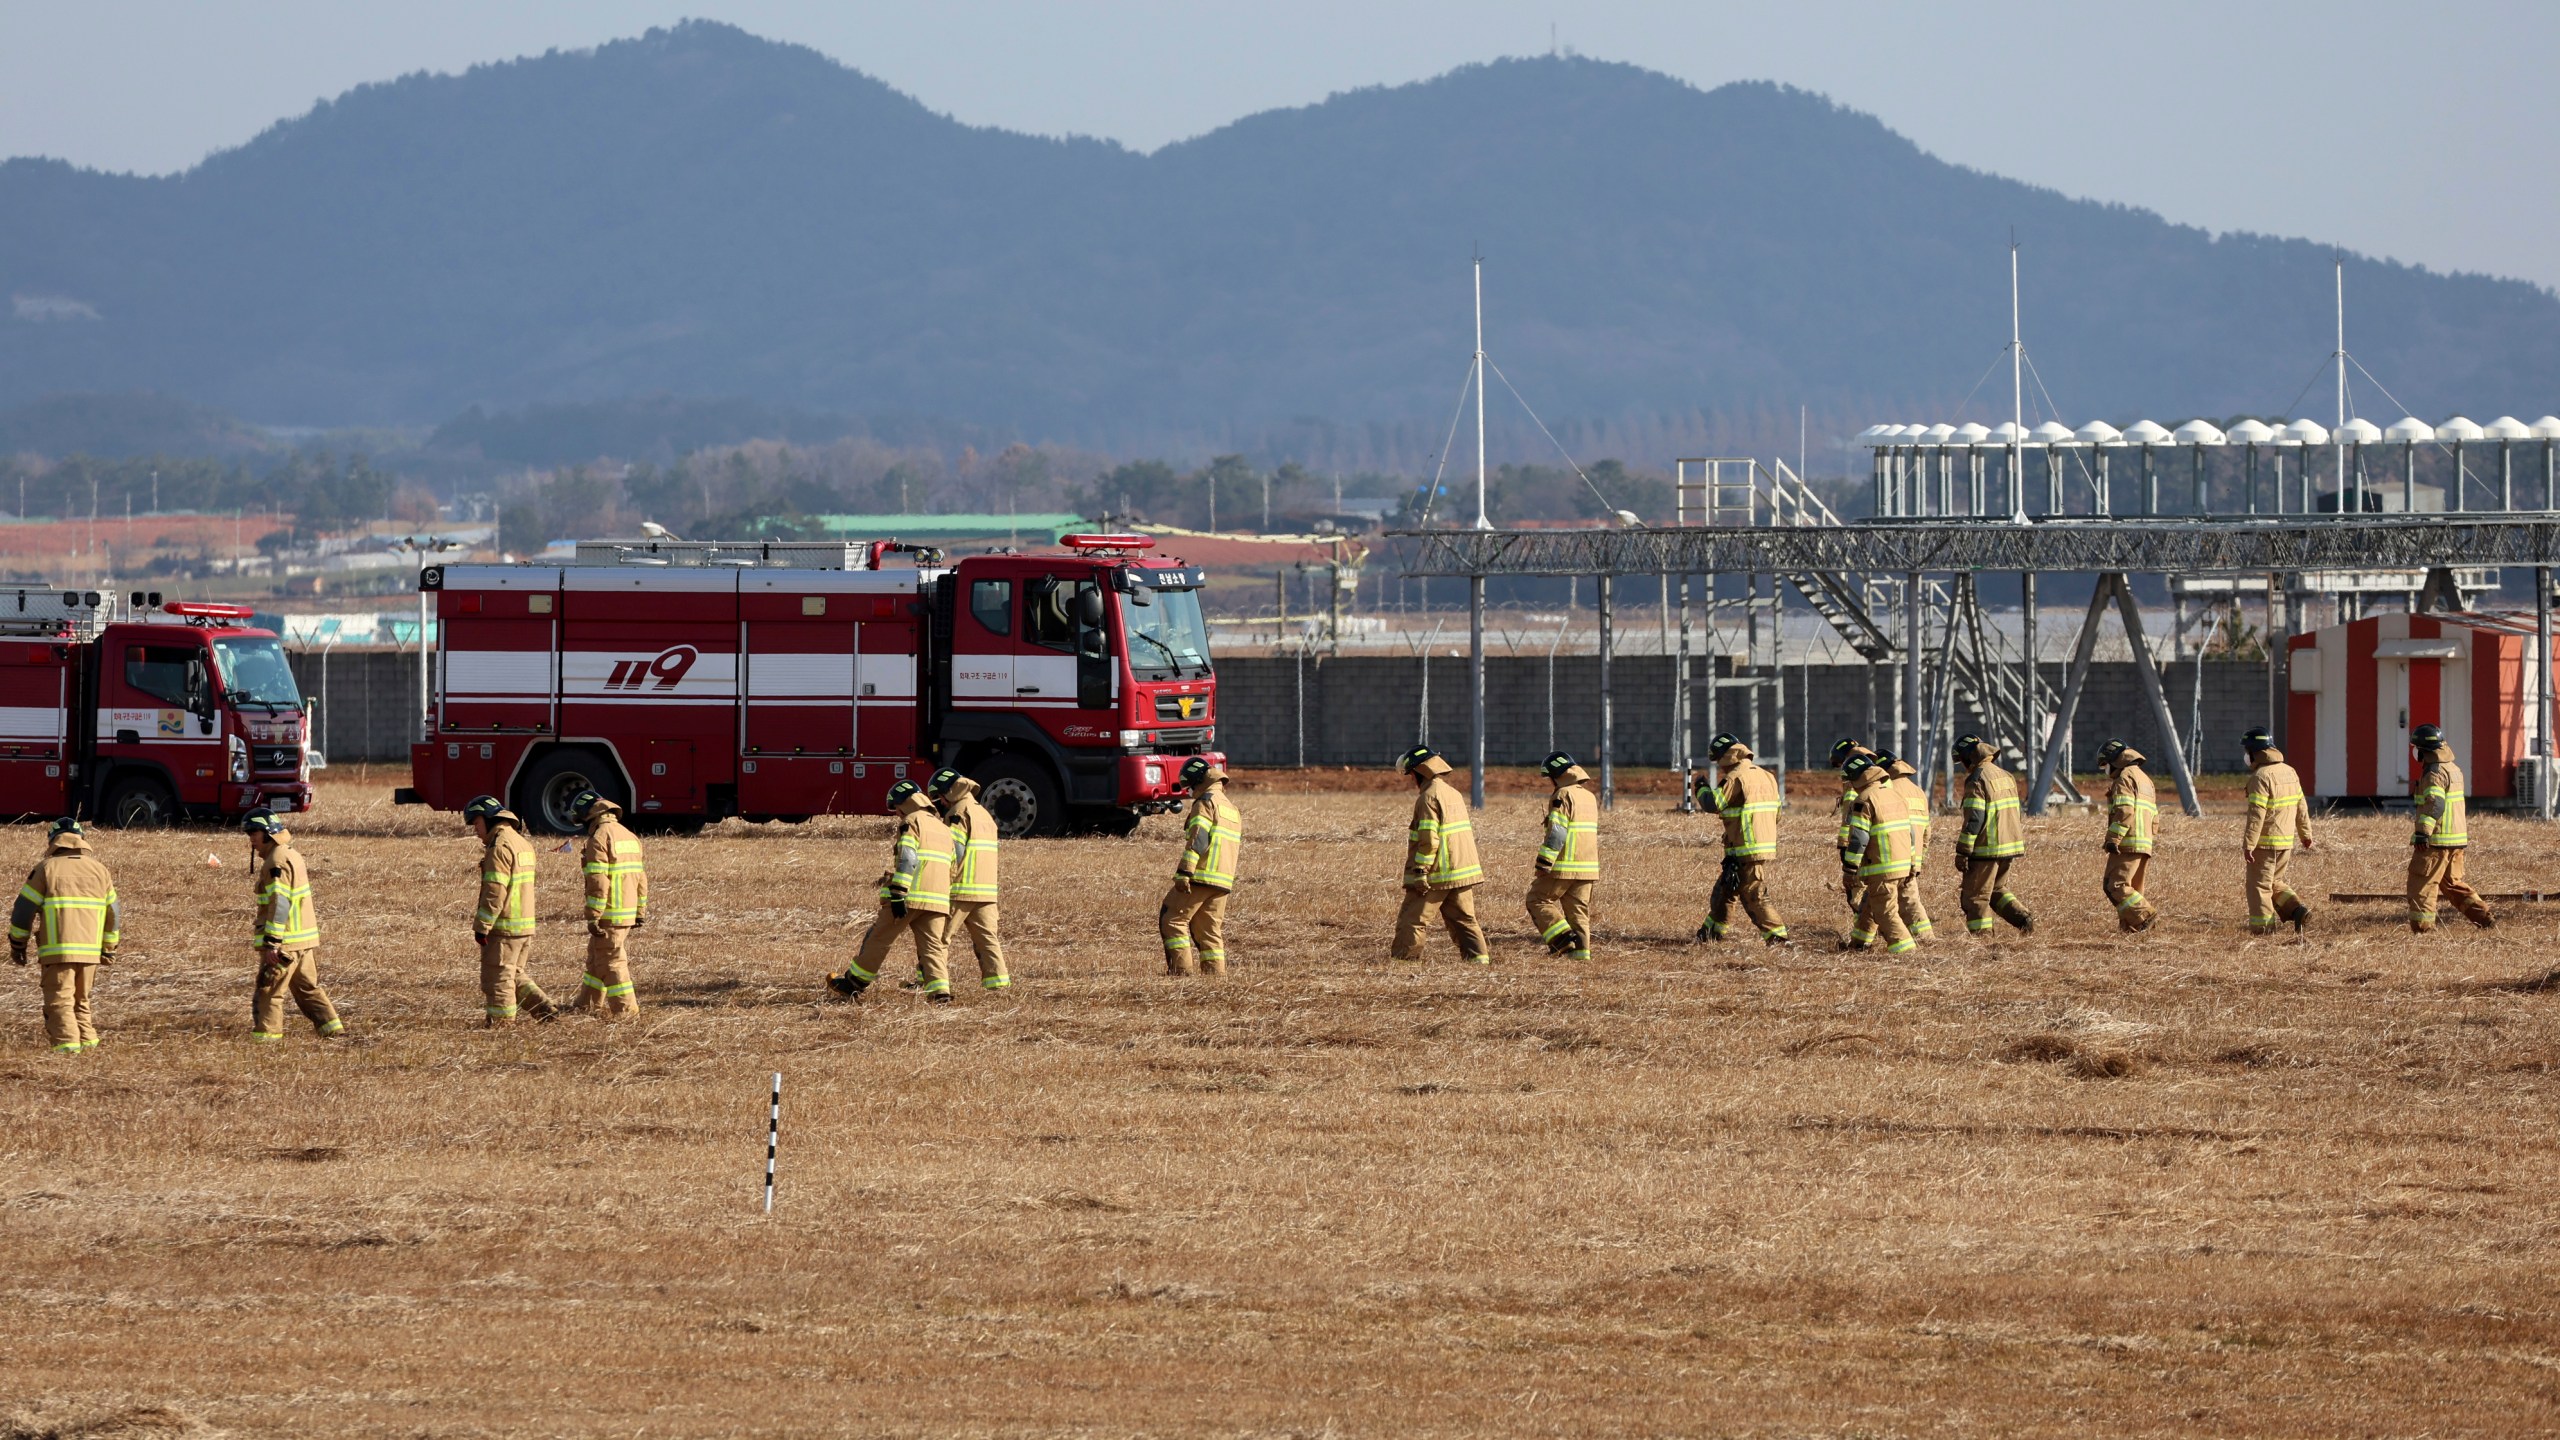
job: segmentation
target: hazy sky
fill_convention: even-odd
[[[1553,36],[1579,53],[1655,67],[1705,87],[1744,77],[1786,80],[1872,113],[1941,157],[2080,195],[2135,204],[2205,227],[2302,235],[2433,267],[2517,275],[2559,288],[2560,0],[2401,0],[1895,3],[1525,0],[1105,4],[1039,0],[886,4],[859,0],[434,0],[78,0],[0,0],[0,156],[49,155],[100,168],[166,173],[363,81],[596,43],[697,14],[811,46],[973,124],[1106,136],[1146,150],[1266,108],[1312,103],[1342,88],[1416,80],[1470,61],[1546,50]]]

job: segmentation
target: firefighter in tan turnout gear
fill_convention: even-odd
[[[887,792],[888,808],[901,819],[893,840],[891,868],[878,879],[878,908],[856,954],[844,971],[827,977],[827,984],[841,996],[859,996],[876,980],[900,934],[912,934],[924,997],[933,1004],[951,1002],[946,964],[953,859],[952,834],[915,783],[901,780]]]
[[[30,872],[13,907],[9,930],[12,963],[26,966],[31,941],[37,949],[46,1032],[55,1054],[80,1054],[100,1044],[90,1005],[96,969],[114,960],[121,941],[119,901],[111,872],[93,853],[77,820],[66,816],[53,823],[45,855]]]
[[[2102,876],[2102,891],[2115,908],[2121,931],[2131,933],[2146,930],[2157,920],[2157,912],[2142,890],[2155,843],[2158,814],[2155,786],[2141,765],[2145,757],[2120,739],[2110,739],[2099,751],[2098,760],[2111,773],[2107,798],[2108,826],[2103,847],[2107,857]]]
[[[485,1020],[490,1029],[511,1026],[522,1014],[546,1023],[557,1017],[553,1003],[528,974],[528,964],[535,928],[536,855],[519,818],[492,795],[481,795],[466,803],[463,813],[484,846],[472,933],[479,950]]]
[[[1709,742],[1709,759],[1718,769],[1718,783],[1710,791],[1702,775],[1697,784],[1699,801],[1721,816],[1724,853],[1718,880],[1711,891],[1707,915],[1696,933],[1700,940],[1721,940],[1729,931],[1729,915],[1737,901],[1768,945],[1791,944],[1786,924],[1766,895],[1765,877],[1774,860],[1781,799],[1775,777],[1754,762],[1752,750],[1736,735],[1721,732]]]
[[[1993,930],[1995,914],[2024,933],[2033,933],[2034,917],[2006,884],[2012,864],[2024,854],[2025,840],[2017,780],[1996,763],[2000,748],[1976,734],[1958,737],[1953,753],[1957,761],[1968,766],[1963,803],[1963,824],[1955,844],[1956,861],[1961,870],[1960,900],[1969,934],[1982,934]]]
[[[2242,834],[2251,933],[2268,934],[2289,921],[2300,934],[2312,912],[2286,882],[2285,873],[2297,844],[2306,852],[2316,851],[2307,804],[2297,773],[2286,761],[2267,730],[2251,729],[2242,739],[2251,769],[2247,790],[2248,813]]]
[[[1843,770],[1855,796],[1843,850],[1844,862],[1854,865],[1863,884],[1860,913],[1841,949],[1863,952],[1881,937],[1889,954],[1907,954],[1917,948],[1902,919],[1901,892],[1911,873],[1911,829],[1905,803],[1879,756],[1853,756]]]
[[[1925,871],[1932,831],[1930,796],[1918,781],[1916,768],[1890,751],[1875,751],[1876,763],[1885,770],[1889,781],[1904,804],[1909,832],[1908,852],[1910,867],[1908,877],[1899,884],[1899,911],[1906,929],[1916,942],[1933,939],[1934,927],[1921,893],[1921,879]]]
[[[1416,747],[1399,757],[1398,767],[1413,779],[1418,792],[1411,819],[1402,881],[1404,892],[1391,953],[1395,960],[1419,960],[1426,916],[1436,909],[1466,963],[1490,963],[1489,949],[1475,911],[1473,893],[1484,877],[1467,802],[1445,779],[1452,767],[1428,747]]]
[[[2424,770],[2414,798],[2415,825],[2407,881],[2409,924],[2414,933],[2430,933],[2436,926],[2439,896],[2480,928],[2494,928],[2494,916],[2463,874],[2467,841],[2467,810],[2464,775],[2437,725],[2421,724],[2412,735],[2412,746]]]
[[[1203,757],[1194,757],[1185,762],[1178,776],[1193,796],[1183,821],[1184,841],[1170,887],[1159,909],[1159,932],[1169,976],[1222,975],[1228,970],[1223,927],[1227,902],[1235,887],[1241,840],[1241,815],[1226,795],[1224,769]]]
[[[241,826],[250,839],[255,861],[252,869],[257,903],[252,941],[259,963],[253,994],[252,1039],[266,1043],[283,1039],[284,1003],[288,994],[321,1037],[342,1036],[345,1026],[319,979],[316,954],[319,935],[308,869],[289,832],[268,809],[260,808],[245,815]]]
[[[1872,757],[1876,752],[1859,741],[1845,737],[1836,742],[1830,753],[1830,763],[1844,776],[1836,803],[1833,825],[1837,845],[1843,850],[1842,893],[1852,920],[1861,912],[1864,886],[1857,873],[1858,867],[1847,854],[1850,822],[1857,803],[1857,788],[1846,778],[1846,766],[1851,760],[1863,756]]]
[[[996,819],[977,799],[978,785],[954,769],[938,769],[926,782],[925,793],[951,830],[957,865],[951,889],[952,915],[949,931],[954,940],[964,933],[970,940],[984,990],[1007,989],[1011,983],[999,933],[998,894],[998,832]],[[907,984],[921,989],[921,976]]]
[[[588,936],[585,970],[573,1013],[600,1013],[608,1019],[637,1015],[639,1009],[628,951],[630,931],[647,924],[648,884],[640,840],[621,820],[621,807],[590,789],[571,799],[569,810],[585,830],[581,860]]]
[[[1544,758],[1540,770],[1553,787],[1525,903],[1530,921],[1550,953],[1584,961],[1591,958],[1591,899],[1599,873],[1597,832],[1599,816],[1598,797],[1590,787],[1590,777],[1567,752],[1557,751]]]

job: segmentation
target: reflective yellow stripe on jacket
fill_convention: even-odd
[[[1558,790],[1552,798],[1545,819],[1542,844],[1537,854],[1539,868],[1554,878],[1570,880],[1596,880],[1599,874],[1596,799],[1588,789],[1577,783]]]
[[[297,855],[280,849],[271,860],[266,879],[257,892],[260,907],[254,941],[255,948],[298,949],[316,945],[319,935],[311,890]]]
[[[1215,788],[1194,799],[1185,818],[1186,844],[1176,872],[1192,884],[1230,891],[1234,889],[1240,851],[1241,813],[1225,799],[1221,789]]]
[[[112,888],[104,897],[55,896],[41,893],[32,883],[22,887],[20,898],[38,906],[43,939],[37,950],[41,960],[97,960],[105,949],[119,945],[120,935],[108,925],[119,899]],[[31,933],[12,924],[9,935],[13,942],[28,940]]]

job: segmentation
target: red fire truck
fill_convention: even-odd
[[[249,627],[246,606],[163,601],[156,592],[131,594],[132,619],[118,620],[114,593],[0,586],[0,814],[29,819],[80,813],[119,826],[165,825],[181,818],[229,818],[263,806],[279,811],[307,810],[311,801],[304,707],[298,686],[275,633]]]
[[[426,737],[413,747],[413,783],[399,798],[452,811],[482,792],[500,795],[533,826],[570,830],[569,798],[590,785],[637,817],[675,828],[735,814],[757,821],[880,811],[890,786],[949,764],[974,777],[1006,834],[1129,833],[1144,814],[1177,807],[1183,758],[1214,753],[1215,684],[1198,597],[1201,570],[1149,555],[1145,536],[1068,536],[1056,552],[973,555],[949,564],[933,549],[895,544],[585,542],[572,564],[439,565],[421,572],[438,618]]]

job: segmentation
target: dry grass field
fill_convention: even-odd
[[[332,780],[303,838],[320,886],[324,971],[356,1038],[251,1046],[244,841],[219,831],[102,837],[127,899],[127,956],[100,984],[101,1052],[60,1062],[43,1051],[32,973],[16,972],[0,1069],[0,1436],[683,1434],[2511,1434],[2560,1428],[2560,1029],[2553,912],[2513,906],[2500,930],[2410,937],[2392,906],[2322,907],[2308,939],[2244,937],[2230,794],[2207,821],[2167,820],[2158,932],[2124,942],[2097,890],[2096,818],[2035,821],[2019,887],[2044,920],[2035,937],[1969,942],[1954,925],[1916,958],[1839,956],[1823,798],[1789,812],[1780,893],[1803,945],[1691,944],[1714,865],[1706,824],[1640,796],[1607,820],[1597,962],[1547,959],[1519,911],[1538,803],[1514,784],[1482,816],[1497,966],[1385,961],[1406,799],[1363,778],[1247,777],[1245,874],[1225,980],[1167,981],[1151,923],[1176,832],[1007,847],[1005,916],[1020,988],[937,1011],[896,992],[846,1005],[820,990],[866,914],[886,821],[745,827],[650,842],[657,917],[637,942],[644,1016],[483,1033],[465,924],[476,852],[451,817],[391,808],[381,773]],[[2330,853],[2297,862],[2306,893],[2397,888],[2405,820],[2334,822]],[[2549,831],[2493,816],[2475,820],[2474,876],[2487,888],[2560,887]],[[574,857],[546,854],[538,977],[575,993]],[[767,1074],[786,1073],[780,1203],[760,1213]],[[1942,840],[1930,903],[1955,911]],[[16,828],[9,865],[32,863],[41,832]]]

